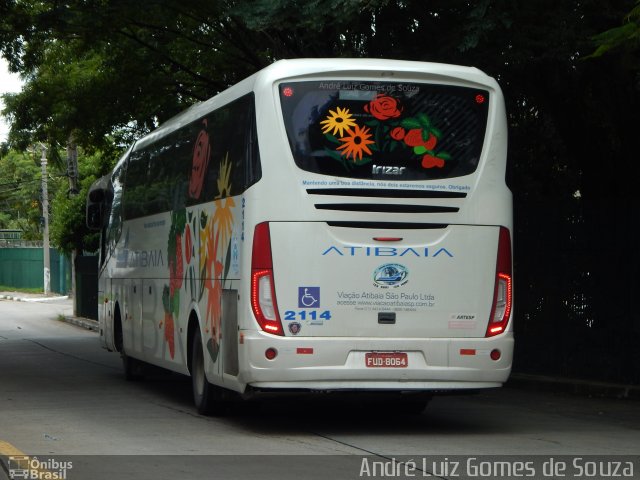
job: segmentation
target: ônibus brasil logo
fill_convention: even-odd
[[[48,480],[66,480],[68,477],[68,471],[73,468],[73,462],[69,461],[60,461],[52,458],[44,459],[38,459],[38,457],[22,456],[8,456],[8,473],[11,480],[19,479]]]
[[[392,263],[384,264],[375,269],[373,274],[374,286],[382,288],[396,288],[407,283],[408,282],[407,278],[409,273],[408,269],[403,265]]]

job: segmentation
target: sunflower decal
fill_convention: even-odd
[[[330,133],[334,135],[338,134],[342,138],[346,132],[349,132],[349,128],[356,127],[356,123],[348,109],[342,109],[338,106],[335,111],[329,109],[329,116],[319,124],[323,125],[322,130],[323,133]]]
[[[368,128],[355,125],[353,130],[347,130],[346,135],[339,140],[344,143],[337,148],[346,158],[350,158],[354,161],[363,159],[363,153],[371,155],[372,153],[369,146],[375,143],[371,138],[371,135]]]

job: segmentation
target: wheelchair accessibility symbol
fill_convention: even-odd
[[[320,308],[320,287],[298,287],[298,308]]]

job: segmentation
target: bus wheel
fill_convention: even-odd
[[[136,381],[140,380],[144,378],[144,367],[142,363],[136,359],[128,356],[122,350],[121,356],[125,378],[128,381]]]
[[[123,343],[123,338],[122,327],[119,308],[117,308],[115,313],[114,332],[114,341],[116,350],[120,353],[123,365],[124,374],[127,381],[134,381],[142,379],[144,376],[144,365],[139,361],[126,355]]]
[[[206,378],[204,362],[204,356],[200,331],[196,329],[192,341],[191,373],[194,402],[198,412],[203,415],[211,415],[218,416],[226,413],[227,407],[227,403],[224,399],[224,394],[223,389],[212,384]]]

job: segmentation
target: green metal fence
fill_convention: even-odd
[[[20,247],[13,248],[0,248],[0,286],[22,289],[25,288],[40,289],[44,290],[44,265],[42,248]],[[50,286],[53,293],[67,294],[71,288],[71,268],[69,259],[52,247],[50,251]]]

